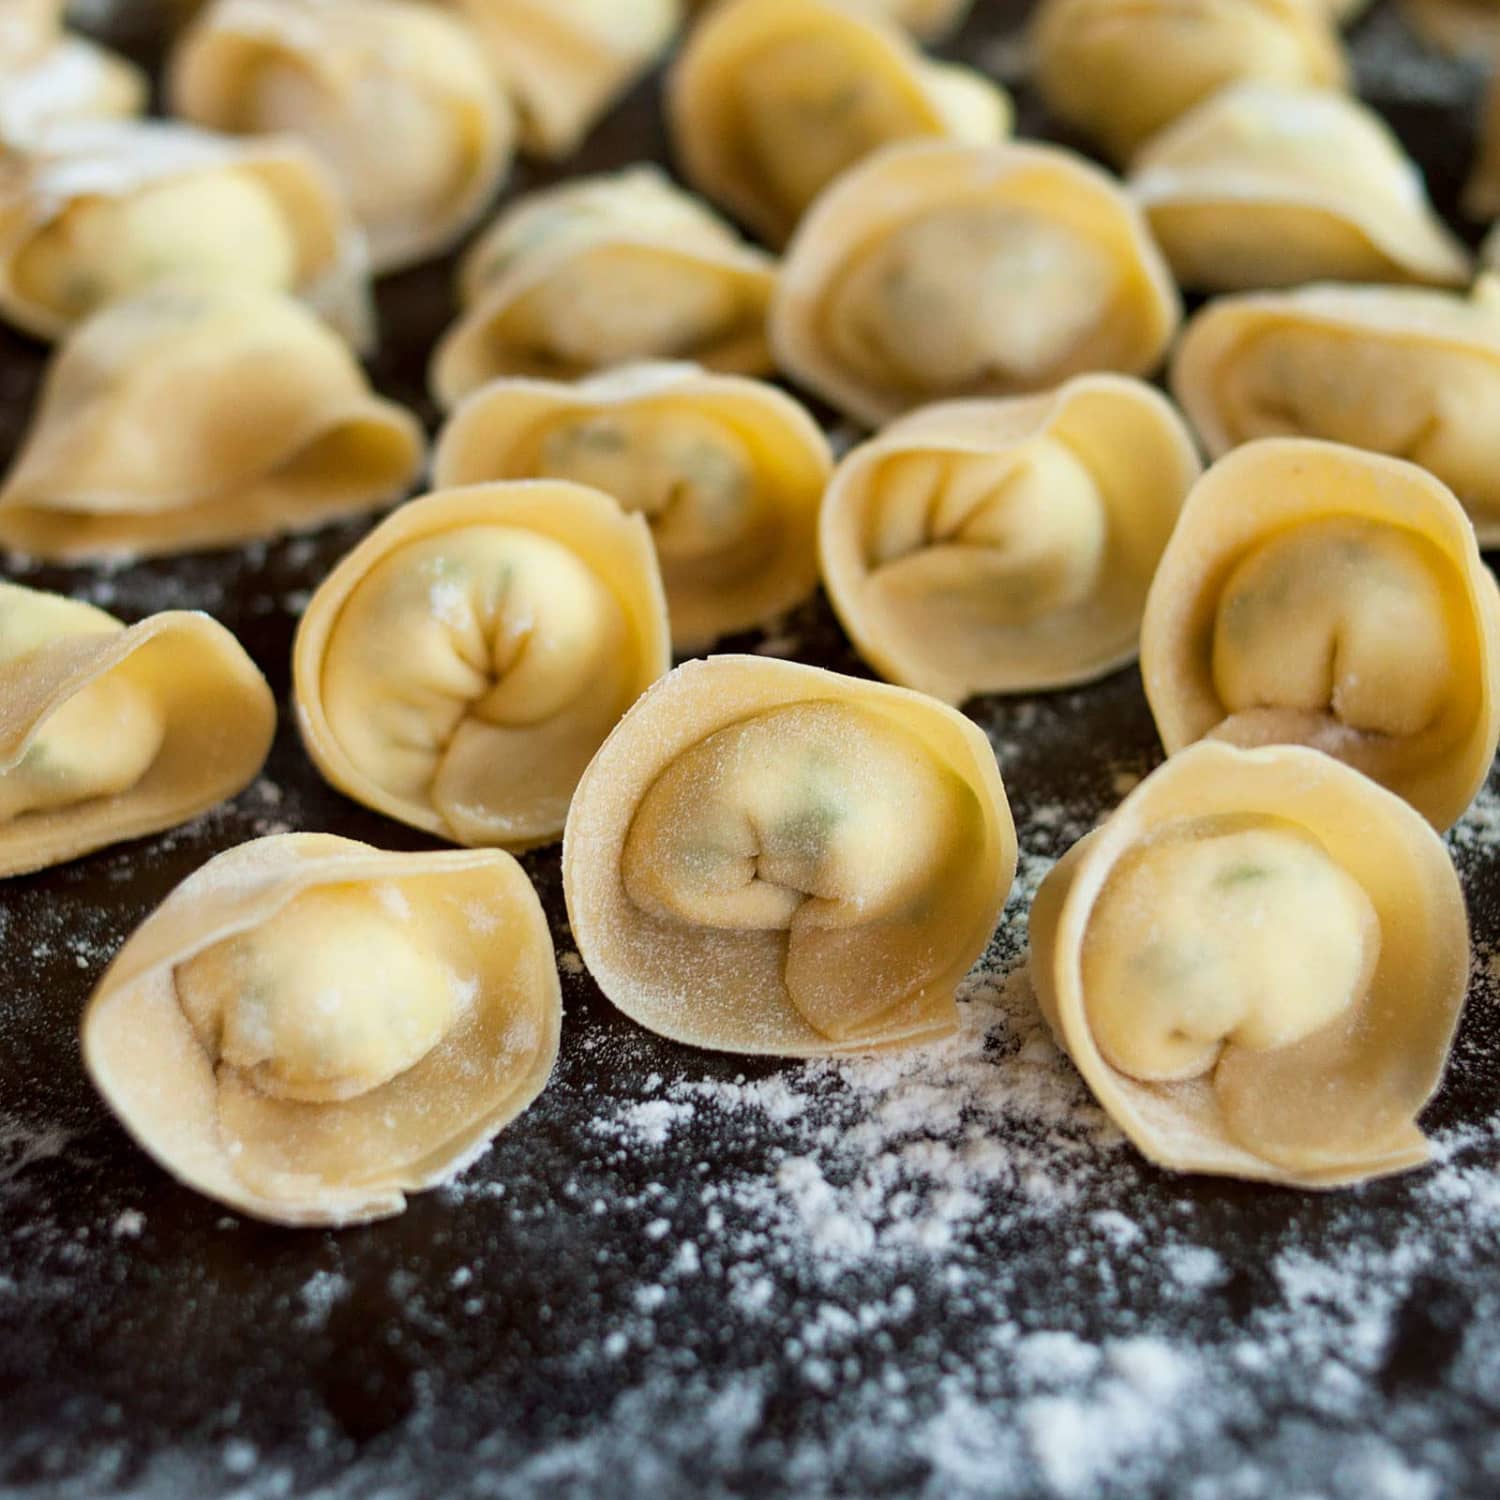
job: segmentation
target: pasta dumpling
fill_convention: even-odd
[[[652,167],[636,167],[621,173],[576,181],[527,196],[505,211],[468,253],[460,267],[459,286],[464,312],[436,347],[430,381],[439,404],[448,407],[487,381],[504,375],[568,380],[616,364],[660,358],[686,358],[727,373],[756,375],[771,369],[764,323],[775,277],[771,258],[740,241],[724,222]]]
[[[316,591],[298,628],[293,661],[295,696],[303,741],[323,776],[347,795],[391,817],[458,843],[519,850],[555,841],[582,770],[629,705],[671,665],[666,609],[647,524],[598,491],[561,481],[466,486],[433,494],[401,507],[349,553]]]
[[[282,133],[302,139],[337,177],[367,237],[375,271],[393,270],[443,251],[480,215],[509,168],[514,126],[508,102],[475,48],[473,34],[460,18],[428,4],[401,0],[218,0],[180,41],[173,60],[169,89],[177,112],[202,125],[240,134]]]
[[[373,337],[364,242],[327,173],[305,149],[289,141],[238,142],[181,125],[152,121],[91,121],[53,127],[16,159],[0,162],[0,316],[38,337],[54,339],[100,308],[168,277],[188,277],[298,295],[361,348]]]
[[[1429,204],[1420,173],[1378,115],[1341,93],[1248,82],[1222,91],[1154,138],[1135,158],[1129,185],[1181,284],[1209,291],[1300,285],[1318,279],[1461,284],[1470,277],[1470,257]]]
[[[313,527],[394,500],[406,489],[424,462],[425,438],[414,415],[372,393],[361,368],[342,341],[301,305],[278,294],[195,284],[160,283],[83,321],[61,347],[48,373],[31,430],[0,490],[0,546],[52,560],[169,553]]]
[[[500,851],[390,853],[326,834],[283,834],[255,840],[219,854],[177,887],[126,943],[97,986],[82,1020],[83,1060],[96,1087],[133,1138],[181,1183],[239,1212],[284,1225],[347,1225],[399,1214],[408,1194],[456,1177],[543,1090],[557,1055],[562,1007],[553,946],[540,901],[516,861]]]
[[[638,1024],[676,1041],[722,1050],[790,1056],[826,1055],[931,1039],[956,1027],[955,989],[990,938],[1014,876],[1017,854],[1013,825],[991,746],[978,728],[951,709],[919,694],[766,657],[724,655],[684,664],[649,692],[627,715],[584,774],[568,819],[563,856],[564,887],[573,935],[585,963],[607,997]]]
[[[955,29],[972,8],[972,0],[853,0],[863,11],[896,23],[924,41],[935,41]],[[690,9],[705,10],[709,8],[705,0],[689,0]]]
[[[150,90],[144,74],[131,63],[83,37],[47,28],[44,37],[31,34],[24,24],[6,32],[4,17],[0,17],[0,158],[33,144],[49,127],[69,121],[131,117],[143,112]]]
[[[690,182],[775,244],[785,240],[810,202],[840,172],[889,142],[931,136],[987,143],[1006,135],[1012,115],[1009,100],[996,86],[970,69],[927,61],[898,29],[846,0],[730,0],[717,6],[693,33],[670,75],[668,101],[675,151]]]
[[[787,252],[772,308],[771,339],[782,369],[864,425],[877,426],[920,404],[949,397],[1013,395],[1045,389],[1076,373],[1104,368],[1142,375],[1157,366],[1180,319],[1181,305],[1164,264],[1137,212],[1110,176],[1063,149],[1022,143],[987,147],[928,142],[891,145],[841,176],[813,205]]]
[[[1400,799],[1329,757],[1299,746],[1247,750],[1204,742],[1171,759],[1138,786],[1110,819],[1073,848],[1044,881],[1032,909],[1030,973],[1042,1008],[1055,1034],[1108,1114],[1150,1160],[1168,1169],[1327,1188],[1420,1166],[1431,1151],[1415,1120],[1441,1079],[1467,987],[1469,944],[1462,890],[1440,838]]]
[[[433,482],[440,488],[483,481],[534,478],[570,480],[599,488],[647,519],[662,570],[675,648],[685,652],[708,646],[718,637],[763,623],[809,596],[818,584],[815,533],[819,503],[833,465],[827,441],[806,410],[771,386],[737,377],[710,374],[692,365],[663,363],[628,366],[573,385],[506,379],[486,386],[462,403],[440,436],[434,457]]]
[[[1500,544],[1500,308],[1485,297],[1411,288],[1329,286],[1222,298],[1209,304],[1188,323],[1174,356],[1171,387],[1212,457],[1255,438],[1281,436],[1324,438],[1410,460],[1431,472],[1456,493],[1474,523],[1481,545]]]
[[[1480,558],[1472,527],[1457,500],[1438,480],[1413,464],[1341,445],[1295,438],[1267,438],[1240,447],[1214,465],[1190,493],[1149,592],[1142,629],[1141,666],[1147,698],[1169,755],[1206,736],[1245,746],[1302,743],[1329,752],[1404,797],[1441,832],[1458,818],[1485,780],[1500,737],[1500,590]]]
[[[269,750],[276,720],[274,698],[258,670],[231,633],[204,614],[178,611],[159,613],[128,627],[101,609],[57,595],[0,581],[0,877],[29,872],[177,825],[239,792],[256,776]]]
[[[1126,163],[1143,142],[1193,107],[1239,79],[1332,88],[1344,87],[1348,72],[1329,8],[1318,0],[1043,0],[1034,20],[1033,38],[1036,78],[1046,104],[1055,115],[1099,142],[1115,162]]]
[[[1052,393],[1006,400],[940,403],[900,420],[841,461],[823,504],[819,529],[821,566],[831,602],[861,654],[888,679],[956,704],[978,693],[1025,691],[1091,680],[1133,659],[1147,588],[1185,496],[1200,470],[1191,438],[1171,404],[1149,387],[1123,376],[1079,376]]]

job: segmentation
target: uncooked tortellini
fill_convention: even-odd
[[[810,202],[840,172],[888,142],[930,136],[988,143],[1006,134],[1012,113],[1007,96],[982,76],[966,68],[930,62],[894,27],[869,14],[854,0],[726,0],[697,27],[671,73],[669,99],[675,151],[689,180],[775,244],[785,240]]]
[[[489,379],[509,375],[565,380],[633,360],[681,358],[730,373],[763,374],[771,369],[764,325],[774,279],[772,259],[740,241],[728,225],[650,166],[574,182],[529,195],[507,209],[466,255],[459,272],[463,314],[434,352],[430,382],[440,404],[448,407]]]
[[[820,517],[820,554],[829,597],[860,653],[888,679],[956,703],[978,693],[1023,691],[1091,680],[1133,659],[1147,589],[1184,497],[1200,471],[1191,438],[1171,404],[1149,387],[1123,376],[1079,376],[1056,391],[1031,397],[937,404],[897,422],[840,462]]]
[[[50,368],[30,433],[0,491],[0,546],[55,560],[175,552],[317,526],[397,499],[420,470],[426,444],[415,416],[371,393],[363,371],[342,341],[300,304],[274,293],[192,284],[161,283],[93,315],[68,336]]]
[[[16,160],[0,165],[0,316],[42,338],[55,339],[98,308],[173,276],[296,294],[308,302],[356,344],[367,345],[372,335],[364,243],[327,171],[304,148],[287,141],[241,142],[161,121],[91,121],[53,127]]]
[[[1440,1080],[1467,987],[1469,947],[1462,889],[1440,838],[1401,800],[1328,757],[1298,746],[1247,750],[1207,743],[1193,746],[1148,777],[1101,828],[1074,847],[1041,886],[1030,918],[1031,976],[1052,1029],[1111,1118],[1149,1158],[1164,1168],[1330,1188],[1420,1165],[1431,1153],[1415,1119]]]
[[[563,482],[531,481],[441,491],[403,506],[353,549],[317,589],[299,627],[293,660],[296,703],[304,744],[325,778],[353,798],[404,822],[459,843],[523,849],[556,840],[582,770],[627,708],[671,664],[665,605],[647,524],[598,491]]]
[[[857,1051],[940,1036],[956,1026],[955,989],[990,938],[1015,873],[1016,838],[992,749],[976,725],[924,695],[765,657],[724,655],[684,664],[642,698],[605,744],[579,784],[564,840],[564,885],[572,931],[586,965],[608,998],[639,1024],[671,1039],[721,1050],[803,1056]]]
[[[983,146],[922,142],[889,146],[840,177],[811,208],[789,249],[776,289],[770,334],[780,364],[790,375],[861,422],[875,426],[930,400],[969,395],[1013,395],[1044,389],[1075,373],[1102,369],[1142,375],[1157,366],[1181,315],[1179,299],[1142,219],[1111,177],[1066,150],[1034,144]]]
[[[131,117],[140,113],[146,105],[150,85],[137,67],[85,38],[45,26],[36,32],[19,18],[8,32],[5,17],[0,15],[0,159],[13,150],[23,150],[50,127],[66,121]]]
[[[1188,323],[1173,359],[1172,388],[1212,457],[1257,437],[1312,436],[1406,458],[1429,470],[1455,492],[1469,513],[1483,546],[1500,542],[1500,310],[1485,297],[1413,288],[1328,286],[1223,298],[1209,304]]]
[[[542,1091],[557,1055],[562,1004],[549,930],[538,898],[515,860],[498,850],[390,854],[341,837],[303,833],[267,837],[229,849],[184,881],[131,937],[99,982],[83,1021],[83,1056],[93,1082],[136,1141],[182,1183],[238,1211],[286,1225],[346,1225],[398,1214],[408,1194],[455,1177]]]
[[[158,613],[128,628],[103,610],[63,597],[0,581],[0,872],[0,877],[28,872],[181,823],[242,790],[258,772],[270,747],[276,717],[273,697],[260,673],[230,633],[206,615],[180,611]]]
[[[1460,284],[1470,276],[1470,256],[1429,205],[1420,173],[1379,116],[1341,93],[1246,82],[1212,97],[1151,141],[1135,158],[1129,183],[1181,284],[1210,291],[1300,285],[1317,279]]]
[[[1243,78],[1332,89],[1344,85],[1347,69],[1328,7],[1313,0],[1045,0],[1038,10],[1033,33],[1037,80],[1050,111],[1100,142],[1116,162],[1128,162],[1141,142],[1226,85]]]
[[[674,645],[682,651],[698,650],[723,635],[761,624],[809,596],[817,586],[816,531],[818,508],[833,464],[826,440],[812,418],[791,398],[760,382],[708,373],[690,364],[631,365],[575,385],[522,380],[496,381],[464,401],[440,437],[434,460],[434,483],[440,487],[503,479],[547,478],[577,481],[604,491],[649,521],[666,588]]]
[[[1142,628],[1141,665],[1147,697],[1169,755],[1206,736],[1246,746],[1302,742],[1342,759],[1404,797],[1442,831],[1457,819],[1485,781],[1500,737],[1500,591],[1480,558],[1472,527],[1457,500],[1438,480],[1410,463],[1333,443],[1270,437],[1238,448],[1212,467],[1190,494],[1151,587]]]

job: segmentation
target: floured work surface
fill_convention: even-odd
[[[1500,1494],[1500,778],[1451,834],[1476,928],[1475,988],[1444,1091],[1422,1120],[1437,1145],[1433,1168],[1330,1197],[1160,1174],[1124,1145],[1046,1036],[1021,972],[1026,904],[1049,865],[1160,756],[1134,669],[1080,692],[980,702],[1018,818],[1022,872],[987,960],[966,988],[961,1034],[940,1046],[853,1063],[783,1065],[694,1052],[657,1040],[619,1017],[584,976],[564,923],[557,849],[525,857],[554,923],[567,1010],[561,1065],[548,1091],[454,1189],[417,1198],[399,1220],[342,1234],[278,1231],[240,1220],[171,1183],[108,1117],[82,1075],[75,1032],[84,997],[123,938],[184,876],[220,848],[281,828],[329,830],[395,849],[431,844],[340,797],[319,781],[285,713],[292,630],[309,591],[364,528],[348,524],[306,539],[115,570],[23,570],[18,581],[77,593],[130,620],[163,607],[206,607],[237,632],[282,697],[283,726],[265,776],[233,804],[178,831],[5,885],[0,910],[8,983],[0,1024],[0,1490],[23,1495],[254,1496],[772,1496],[1346,1497],[1419,1500]],[[1384,6],[1352,34],[1363,92],[1393,122],[1450,212],[1469,158],[1479,76],[1423,55]],[[380,389],[420,405],[425,353],[451,313],[446,262],[384,283]],[[569,169],[581,173],[665,153],[654,87],[615,112]],[[770,632],[730,644],[861,671],[821,601]],[[5,335],[0,345],[0,443],[14,446],[41,368],[40,349]],[[983,0],[952,54],[1004,66],[1016,13]],[[118,38],[148,6],[95,6]],[[1022,87],[1022,134],[1045,126]]]

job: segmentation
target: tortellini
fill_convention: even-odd
[[[1440,1082],[1468,983],[1469,944],[1462,890],[1440,838],[1402,801],[1329,757],[1298,746],[1246,750],[1205,742],[1170,760],[1142,783],[1103,826],[1074,847],[1042,884],[1030,918],[1030,976],[1052,1029],[1111,1118],[1149,1159],[1168,1169],[1327,1188],[1411,1168],[1431,1155],[1415,1119]]]
[[[1347,68],[1328,7],[1313,0],[1044,0],[1036,15],[1033,36],[1037,82],[1050,111],[1099,142],[1116,162],[1128,162],[1141,143],[1204,99],[1237,80],[1250,79],[1336,89],[1346,83]]]
[[[531,481],[444,490],[401,507],[349,553],[315,592],[298,630],[292,665],[299,724],[310,757],[333,786],[384,814],[454,842],[519,850],[551,842],[560,835],[571,796],[587,763],[631,703],[671,665],[663,591],[646,523],[598,491],[562,482]]]
[[[219,0],[180,41],[173,63],[169,90],[177,112],[199,124],[241,134],[282,133],[298,137],[316,152],[339,181],[368,237],[372,268],[386,272],[446,250],[483,211],[509,168],[514,126],[508,102],[475,47],[473,34],[459,17],[407,0]]]
[[[1150,589],[1142,627],[1141,666],[1147,698],[1169,755],[1206,736],[1245,746],[1299,743],[1327,751],[1401,795],[1441,831],[1457,819],[1486,779],[1500,736],[1500,590],[1480,558],[1473,529],[1454,495],[1428,473],[1410,463],[1336,444],[1296,438],[1267,438],[1240,447],[1214,465],[1191,492]]]
[[[651,167],[637,167],[621,173],[575,181],[530,195],[506,210],[461,262],[459,285],[464,311],[432,356],[431,386],[439,403],[447,408],[488,380],[508,375],[567,380],[619,363],[681,357],[727,373],[757,375],[771,370],[764,324],[775,278],[772,259],[741,241],[722,220]]]
[[[977,693],[1026,691],[1091,680],[1133,659],[1147,588],[1185,496],[1200,471],[1192,440],[1172,405],[1148,386],[1124,377],[1092,374],[1036,397],[937,404],[897,422],[841,461],[821,511],[819,534],[823,574],[831,602],[861,654],[890,680],[957,704]]]
[[[862,10],[897,23],[917,37],[927,41],[937,40],[956,28],[969,13],[974,0],[854,0]],[[689,0],[690,8],[702,11],[710,8],[704,0]]]
[[[1470,277],[1470,256],[1428,203],[1421,175],[1379,116],[1341,93],[1248,82],[1223,91],[1185,116],[1141,150],[1134,162],[1129,186],[1181,284],[1205,290],[1233,290],[1300,285],[1317,279],[1461,284]]]
[[[816,528],[818,508],[833,465],[827,441],[806,410],[771,386],[737,377],[714,375],[688,364],[645,364],[621,368],[573,386],[526,380],[495,381],[464,401],[441,435],[434,456],[433,481],[440,488],[489,480],[545,478],[575,481],[601,489],[648,520],[663,575],[675,648],[683,652],[701,649],[726,634],[760,625],[808,597],[817,586]]]
[[[1003,137],[1013,114],[1007,97],[986,79],[967,68],[930,62],[895,28],[846,0],[730,0],[716,7],[694,32],[669,77],[669,114],[676,154],[691,183],[774,243],[783,243],[817,193],[844,169],[891,141],[931,136],[986,143]]]
[[[460,1173],[544,1089],[559,1049],[561,998],[551,938],[541,904],[517,862],[498,850],[392,854],[327,834],[286,834],[254,840],[218,855],[177,887],[126,943],[101,980],[84,1014],[83,1060],[95,1085],[134,1139],[179,1181],[225,1205],[263,1220],[293,1226],[358,1224],[401,1212],[407,1193],[440,1185]]]
[[[242,790],[256,776],[269,750],[276,720],[274,698],[260,673],[230,632],[205,615],[177,610],[157,614],[129,627],[92,605],[0,581],[0,877],[29,872],[184,822]]]
[[[150,88],[144,75],[134,65],[82,37],[54,30],[36,45],[28,45],[25,27],[9,34],[0,28],[0,159],[15,150],[24,150],[50,127],[63,122],[100,118],[122,118],[140,115],[146,104]]]
[[[955,989],[990,938],[1014,876],[1017,852],[1013,825],[991,746],[974,724],[927,696],[766,657],[723,655],[686,663],[645,695],[608,739],[580,782],[564,838],[563,880],[572,932],[584,962],[604,993],[625,1014],[659,1035],[706,1048],[786,1056],[818,1056],[928,1040],[956,1027]]]
[[[1480,297],[1413,288],[1314,286],[1290,292],[1249,294],[1212,301],[1188,323],[1173,360],[1173,390],[1212,457],[1254,438],[1277,436],[1319,437],[1408,459],[1428,469],[1454,491],[1469,513],[1483,546],[1500,542],[1500,307]]]
[[[168,282],[110,306],[79,325],[63,344],[48,373],[31,430],[0,490],[0,546],[51,560],[170,553],[312,527],[392,501],[405,491],[424,461],[425,437],[414,415],[372,393],[361,368],[342,341],[301,305],[275,293]]]
[[[603,113],[666,49],[681,21],[681,0],[446,0],[468,17],[478,32],[489,61],[512,96],[518,112],[523,150],[557,160],[571,154]]]
[[[774,298],[770,337],[782,369],[857,420],[874,427],[930,400],[969,395],[1014,395],[1047,388],[1075,373],[1105,368],[1143,375],[1158,365],[1181,316],[1179,297],[1143,221],[1113,179],[1073,154],[1054,147],[1022,143],[987,147],[923,142],[891,145],[841,176],[815,203],[790,246]]]
[[[364,243],[329,175],[305,149],[288,141],[242,142],[159,121],[87,122],[55,126],[0,172],[0,316],[38,337],[55,339],[99,308],[173,276],[295,294],[308,302],[357,345],[367,346],[373,336]]]

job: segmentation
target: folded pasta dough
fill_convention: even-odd
[[[372,268],[378,272],[396,269],[447,250],[482,213],[509,170],[515,129],[509,103],[478,52],[472,31],[458,15],[407,0],[218,0],[177,43],[170,74],[170,94],[177,113],[201,125],[241,134],[282,133],[299,138],[318,154],[341,184],[368,239]]]
[[[817,586],[816,528],[819,504],[833,465],[827,441],[810,415],[793,399],[763,382],[708,373],[691,364],[656,363],[623,367],[574,385],[519,379],[494,381],[463,401],[439,437],[433,463],[433,483],[440,488],[491,480],[538,478],[570,480],[603,490],[649,523],[665,586],[674,646],[681,652],[700,650],[722,636],[762,624],[810,596]]]
[[[82,37],[59,32],[41,51],[8,52],[5,34],[0,31],[0,157],[25,148],[50,127],[64,122],[97,118],[124,118],[143,112],[150,90],[145,74],[128,61]]]
[[[645,166],[532,193],[507,209],[463,258],[458,284],[464,311],[434,351],[430,381],[437,401],[447,408],[488,380],[506,375],[568,380],[615,364],[661,358],[686,358],[727,373],[756,375],[771,369],[764,325],[774,279],[774,261],[741,241],[710,209],[674,187],[656,168]]]
[[[1076,845],[1045,879],[1032,908],[1030,974],[1053,1032],[1109,1115],[1151,1161],[1168,1168],[1328,1189],[1421,1165],[1431,1151],[1415,1120],[1441,1079],[1468,984],[1469,944],[1462,889],[1441,840],[1403,801],[1329,757],[1299,746],[1247,750],[1203,742],[1174,757],[1139,785],[1105,824]]]
[[[1482,297],[1415,288],[1327,286],[1222,298],[1207,305],[1186,326],[1172,362],[1172,389],[1213,458],[1246,441],[1268,436],[1304,436],[1340,442],[1410,460],[1429,470],[1458,495],[1475,526],[1481,545],[1500,544],[1500,307]]]
[[[1006,400],[939,403],[899,421],[841,460],[820,512],[819,543],[824,581],[833,606],[862,656],[887,679],[957,704],[978,693],[1031,691],[1092,680],[1133,659],[1147,590],[1185,495],[1201,471],[1191,437],[1172,405],[1150,387],[1124,376],[1082,375],[1050,393]]]
[[[1135,158],[1129,185],[1182,285],[1214,291],[1301,285],[1316,280],[1419,282],[1457,285],[1469,280],[1471,257],[1429,204],[1420,173],[1381,118],[1341,92],[1245,82],[1217,94],[1149,142]]]
[[[1193,107],[1238,79],[1341,89],[1347,81],[1347,66],[1329,8],[1320,0],[1043,0],[1033,21],[1034,76],[1051,113],[1098,141],[1115,162],[1128,162],[1142,143]]]
[[[1500,590],[1479,555],[1473,529],[1452,491],[1416,465],[1338,444],[1295,438],[1266,438],[1238,448],[1211,467],[1189,496],[1149,592],[1142,629],[1141,666],[1147,698],[1169,755],[1206,736],[1243,745],[1302,743],[1327,751],[1403,796],[1441,831],[1456,821],[1486,779],[1500,736]]]
[[[863,10],[875,16],[894,22],[924,41],[935,41],[957,28],[971,9],[973,0],[852,0]],[[689,10],[705,11],[711,8],[705,0],[689,0]]]
[[[295,697],[303,742],[324,777],[349,796],[391,817],[458,843],[520,850],[556,840],[583,768],[627,708],[671,663],[662,585],[646,523],[597,490],[563,482],[523,481],[444,490],[403,506],[353,549],[316,590],[298,629],[293,660]]]
[[[240,141],[161,121],[85,121],[52,127],[11,160],[0,159],[0,316],[40,338],[55,339],[100,307],[168,277],[187,277],[296,294],[362,348],[374,338],[364,242],[330,176],[306,149],[290,141]]]
[[[1402,0],[1402,12],[1424,41],[1447,52],[1481,58],[1493,58],[1500,49],[1500,0]]]
[[[0,72],[41,56],[61,36],[63,0],[9,0],[0,14]]]
[[[31,430],[0,490],[0,547],[57,560],[171,553],[307,529],[396,500],[416,477],[425,457],[425,437],[414,415],[372,393],[362,369],[342,341],[304,307],[280,294],[195,284],[157,283],[138,295],[110,305],[68,335],[49,369]]]
[[[685,663],[645,695],[605,743],[580,782],[564,837],[563,880],[572,932],[585,964],[609,1000],[639,1024],[672,1040],[723,1050],[791,1056],[826,1055],[931,1039],[956,1027],[955,989],[992,935],[1017,865],[1014,829],[992,749],[973,723],[924,695],[767,657],[722,655]]]
[[[178,886],[124,945],[89,1000],[82,1026],[84,1061],[96,1088],[134,1139],[181,1183],[239,1212],[284,1225],[347,1225],[399,1214],[409,1193],[442,1184],[464,1170],[543,1090],[558,1052],[561,1003],[553,946],[540,902],[517,862],[500,851],[390,853],[332,835],[296,833],[258,839],[220,853]]]
[[[464,13],[478,30],[488,61],[511,94],[519,116],[521,145],[526,152],[553,159],[570,156],[603,113],[654,63],[671,41],[681,21],[681,0],[446,0]]]
[[[889,142],[932,136],[989,144],[1007,134],[1012,116],[1010,101],[1000,89],[971,69],[928,61],[901,31],[853,0],[728,0],[698,25],[670,72],[667,103],[675,154],[692,185],[724,206],[771,243],[783,243],[815,196],[843,170]]]
[[[231,633],[204,614],[168,610],[128,627],[101,609],[60,596],[0,581],[0,876],[11,876],[58,864],[100,848],[178,825],[237,793],[256,776],[269,750],[276,721],[275,702],[263,677]]]
[[[941,141],[890,145],[841,176],[813,205],[789,248],[772,306],[771,339],[779,364],[788,374],[859,421],[874,427],[931,400],[968,395],[1005,396],[1045,389],[1074,374],[1103,368],[1144,375],[1158,364],[1180,319],[1180,303],[1167,270],[1138,212],[1111,176],[1064,149],[1021,143],[983,147]]]

